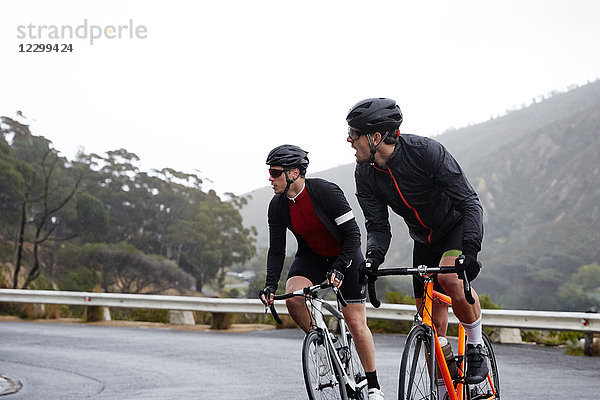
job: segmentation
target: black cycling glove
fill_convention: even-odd
[[[377,279],[377,273],[379,266],[381,262],[375,258],[367,258],[359,264],[359,284],[363,285],[370,282],[375,282]]]
[[[330,279],[332,274],[336,275],[333,277],[336,278],[340,281],[343,281],[344,277],[344,274],[338,270],[334,268],[333,268],[329,270],[326,275],[328,281],[332,284],[333,284],[333,281]]]
[[[272,293],[274,295],[276,291],[276,288],[273,286],[268,285],[263,289],[259,291],[258,296],[261,301],[262,301],[262,297],[260,296],[264,295],[265,298],[268,302]],[[266,305],[268,305],[268,303],[264,303],[264,300],[263,303]]]
[[[481,263],[477,259],[477,251],[470,246],[466,245],[463,251],[464,258],[460,257],[456,259],[455,264],[457,271],[458,276],[460,279],[464,279],[463,271],[465,271],[467,276],[468,281],[473,281],[478,275],[480,271],[481,267]]]

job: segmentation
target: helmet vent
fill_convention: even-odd
[[[385,98],[370,98],[361,101],[351,108],[346,118],[348,125],[364,133],[379,131],[384,132],[395,130],[402,122],[403,118],[400,109],[394,100]]]

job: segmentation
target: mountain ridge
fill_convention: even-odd
[[[490,293],[494,300],[507,307],[556,309],[584,307],[567,299],[547,301],[528,298],[527,290],[546,299],[544,290],[553,289],[557,292],[581,266],[600,261],[600,153],[600,80],[563,93],[555,94],[551,97],[485,122],[444,133],[436,137],[454,156],[479,194],[484,210],[484,240],[480,258],[485,267],[476,284],[480,292]],[[364,218],[356,200],[353,173],[355,163],[350,163],[315,173],[308,173],[307,177],[321,177],[337,183],[345,193],[361,228],[363,247],[365,241]],[[241,212],[245,224],[257,226],[259,247],[267,247],[266,209],[273,192],[269,186],[248,193],[253,197]],[[393,238],[386,260],[387,265],[406,265],[411,262],[412,244],[403,220],[390,212]],[[295,242],[290,235],[288,255],[293,254]],[[406,291],[407,285],[401,283],[401,289]]]

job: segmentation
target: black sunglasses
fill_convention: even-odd
[[[349,136],[351,140],[356,140],[361,136],[361,132],[351,127],[349,127],[348,130],[348,136]]]
[[[271,168],[268,170],[271,177],[275,179],[280,177],[285,170],[286,169],[273,169]]]

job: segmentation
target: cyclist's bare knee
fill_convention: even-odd
[[[292,319],[298,324],[300,328],[306,332],[310,329],[310,317],[303,297],[293,297],[286,300],[286,306]],[[286,292],[292,292],[308,286],[312,286],[313,284],[308,278],[300,276],[294,276],[287,280],[286,285]]]
[[[440,284],[444,290],[453,300],[458,299],[465,299],[462,281],[458,277],[456,274],[452,273],[453,274],[438,274],[437,279]]]
[[[478,319],[481,314],[479,300],[476,292],[472,287],[472,295],[475,300],[475,304],[472,305],[467,302],[464,292],[463,285],[463,281],[459,279],[456,274],[438,274],[438,280],[446,293],[452,298],[453,308],[454,313],[459,320],[464,323],[471,323]]]
[[[366,312],[366,308],[365,304],[348,304],[343,310],[344,317],[348,326],[354,336],[356,332],[360,334],[360,331],[364,329],[368,329],[367,324]]]

